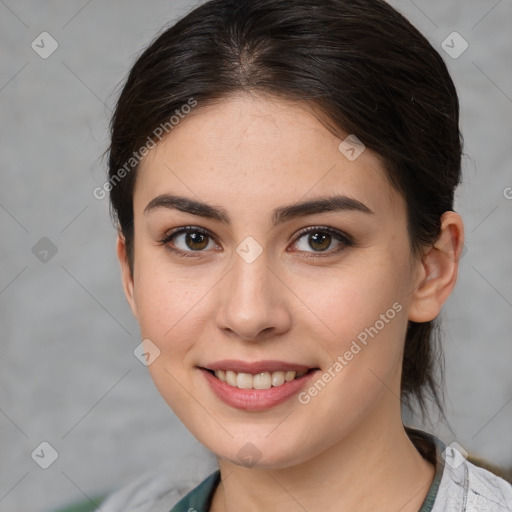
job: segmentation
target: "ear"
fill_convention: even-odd
[[[116,244],[116,250],[118,259],[121,267],[122,281],[124,292],[133,314],[137,319],[138,317],[136,303],[134,297],[134,284],[133,277],[131,273],[127,258],[126,245],[125,239],[120,230],[118,233]]]
[[[421,265],[408,314],[409,320],[420,323],[432,320],[438,316],[442,306],[455,286],[460,258],[462,253],[464,238],[464,230],[461,217],[453,211],[446,211],[441,218],[441,232],[435,244],[427,249],[422,258]]]

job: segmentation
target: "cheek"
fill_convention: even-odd
[[[211,274],[203,276],[200,270],[192,268],[185,270],[163,263],[141,264],[138,280],[135,287],[135,298],[138,314],[138,320],[142,337],[151,339],[159,348],[163,354],[179,354],[183,356],[198,340],[198,331],[207,321],[208,313],[211,309],[212,294],[208,293],[218,280]]]
[[[405,310],[408,293],[409,283],[407,264],[397,264],[397,260],[393,260],[392,255],[385,257],[376,258],[368,258],[364,264],[359,263],[327,272],[323,271],[304,279],[295,280],[294,291],[298,297],[302,297],[310,312],[308,316],[325,327],[325,332],[332,335],[333,340],[350,340],[377,322],[383,314],[393,318],[393,324],[398,309]],[[392,309],[395,302],[400,305]],[[398,315],[401,319],[399,323],[403,321],[402,315]]]
[[[186,304],[189,291],[185,288],[183,283],[169,276],[163,268],[146,263],[139,257],[138,279],[136,283],[134,296],[138,313],[138,319],[142,336],[150,338],[160,345],[164,335],[185,313]]]
[[[315,338],[324,340],[321,347],[324,354],[322,369],[331,373],[326,378],[333,382],[331,399],[324,402],[330,414],[338,414],[340,402],[349,406],[344,411],[357,411],[363,402],[378,394],[385,382],[390,384],[399,369],[407,325],[406,305],[407,301],[409,272],[407,262],[402,264],[396,255],[383,256],[382,250],[379,257],[371,258],[364,265],[347,268],[315,281],[314,288],[304,286],[298,293],[307,297],[315,316],[308,316],[319,325]]]
[[[193,433],[196,422],[206,421],[202,407],[194,408],[191,404],[191,394],[196,395],[188,372],[193,360],[188,356],[193,353],[193,349],[200,336],[199,329],[205,322],[205,310],[208,306],[208,296],[199,279],[179,277],[162,268],[146,265],[140,275],[137,285],[136,299],[138,312],[138,321],[142,339],[150,339],[158,348],[160,355],[147,367],[157,389],[170,407],[182,420]],[[198,416],[203,420],[197,421]]]

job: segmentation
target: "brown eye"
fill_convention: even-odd
[[[320,253],[327,252],[331,254],[343,249],[354,244],[350,237],[330,228],[314,227],[301,232],[294,243],[297,247],[299,251],[313,253]],[[328,250],[335,241],[337,244],[334,250],[328,251]],[[307,249],[314,249],[312,251]]]
[[[183,256],[194,256],[193,252],[204,252],[204,250],[209,248],[210,242],[211,242],[215,248],[216,246],[208,232],[200,228],[190,226],[182,228],[168,234],[158,242],[162,245],[164,245],[171,251]]]
[[[313,227],[303,230],[295,240],[294,245],[298,247],[298,252],[308,253],[313,256],[327,256],[338,252],[346,248],[355,245],[351,237],[337,230],[325,227]],[[187,226],[176,230],[166,235],[158,242],[169,250],[183,257],[194,257],[200,255],[195,253],[200,253],[218,247],[209,233],[201,228],[191,226]],[[336,244],[334,249],[329,250],[334,241]]]
[[[328,249],[331,243],[332,239],[331,235],[329,234],[318,232],[316,232],[308,235],[308,242],[311,247],[317,249],[321,251]]]
[[[206,248],[208,244],[208,235],[198,232],[187,232],[182,234],[185,234],[184,242],[187,247],[193,250],[201,250]]]

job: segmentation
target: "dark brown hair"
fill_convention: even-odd
[[[285,99],[308,101],[322,112],[339,131],[355,135],[382,158],[391,183],[406,199],[408,229],[412,250],[417,255],[424,246],[433,244],[439,235],[441,214],[453,208],[454,191],[460,180],[462,140],[459,130],[459,106],[456,91],[444,61],[421,33],[383,0],[211,0],[198,7],[158,36],[139,57],[131,69],[120,95],[111,122],[111,144],[109,150],[109,173],[111,212],[126,241],[128,261],[133,272],[134,257],[133,192],[138,162],[131,157],[155,132],[193,98],[198,103],[196,109],[237,92],[262,93]],[[415,397],[424,417],[428,398],[432,398],[444,417],[443,362],[436,321],[422,323],[410,322],[406,337],[401,388],[402,401],[411,408],[410,397]]]

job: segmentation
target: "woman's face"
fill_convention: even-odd
[[[131,307],[138,320],[149,359],[150,374],[164,399],[189,429],[209,450],[235,463],[261,467],[287,467],[310,459],[342,442],[353,429],[399,419],[401,358],[418,266],[410,252],[404,199],[391,187],[381,164],[372,151],[357,146],[353,151],[324,127],[306,106],[275,99],[240,96],[193,112],[144,158],[138,173],[134,194],[135,250],[133,282],[124,263],[124,282]]]

